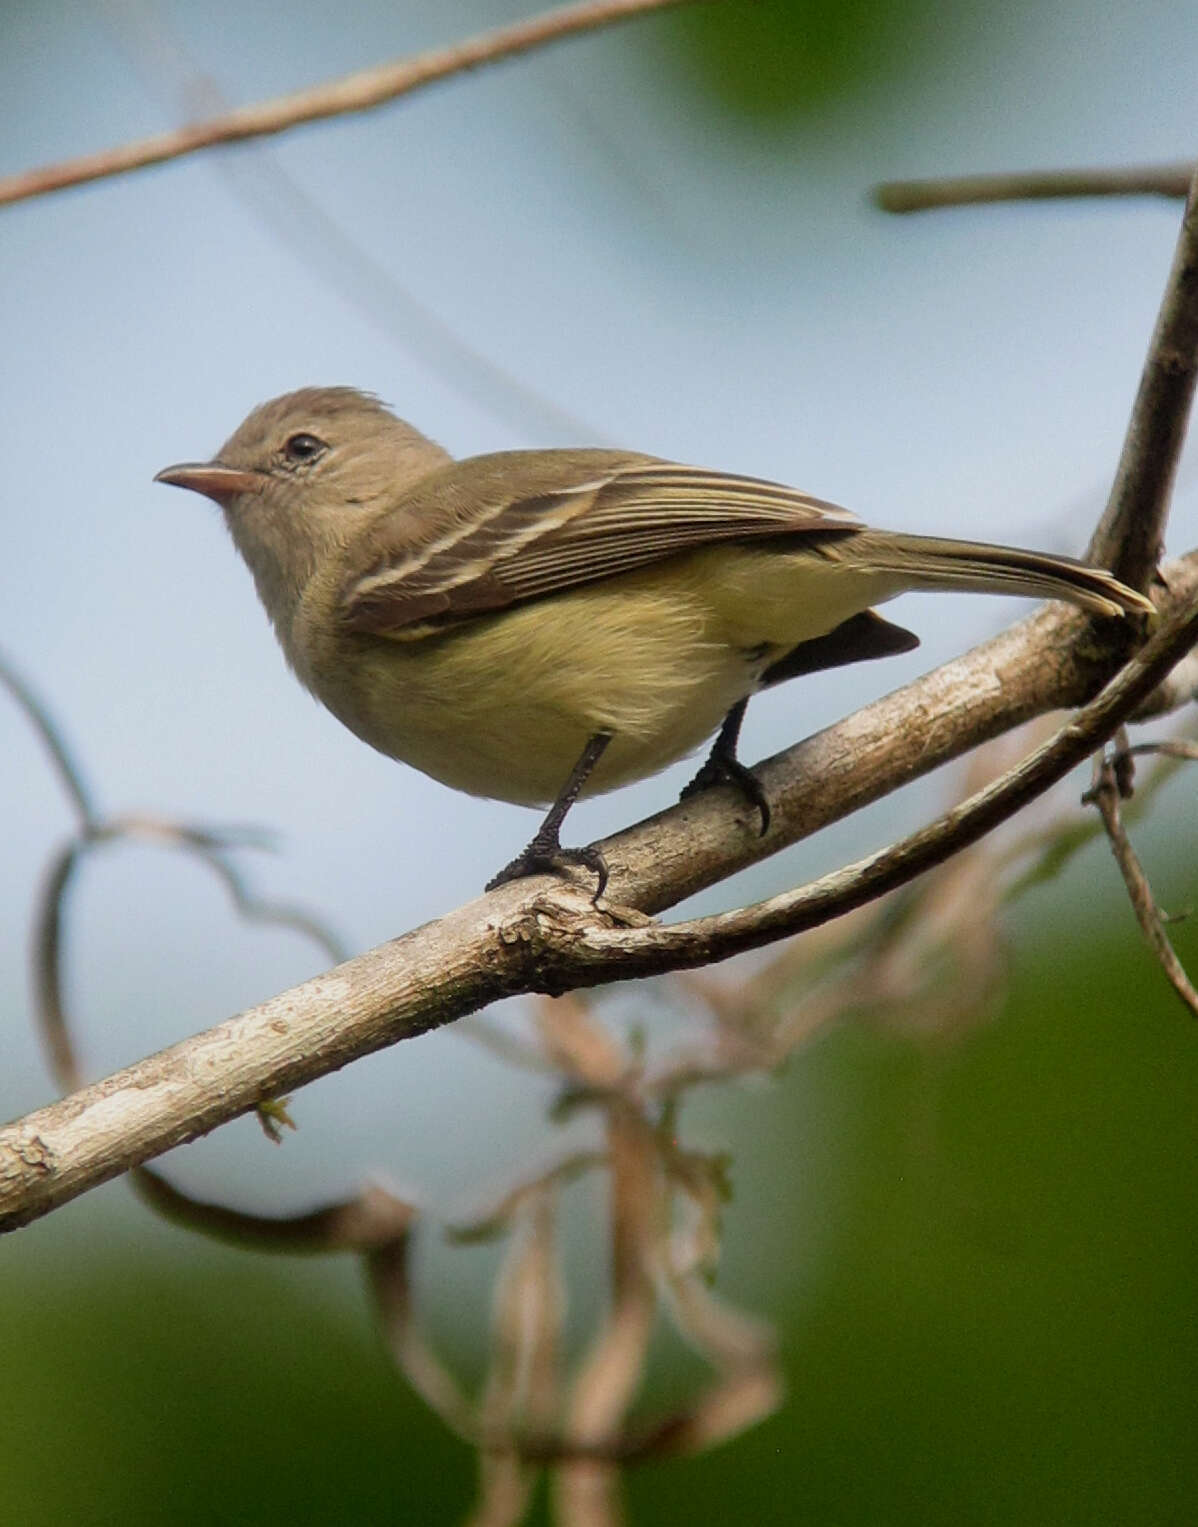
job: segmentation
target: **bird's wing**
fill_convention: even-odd
[[[851,512],[775,483],[610,451],[505,452],[454,463],[430,475],[375,527],[366,564],[349,579],[343,595],[342,616],[350,629],[387,635],[430,620],[438,625],[557,594],[569,588],[622,574],[718,542],[858,530],[862,523]]]

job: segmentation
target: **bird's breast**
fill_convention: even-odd
[[[423,635],[389,637],[348,631],[321,615],[319,602],[297,616],[288,650],[300,679],[356,734],[375,748],[467,793],[539,806],[556,798],[589,738],[602,731],[613,737],[587,788],[598,793],[656,772],[701,746],[735,703],[754,691],[765,666],[793,645],[824,633],[871,600],[830,568],[811,570],[812,558],[721,546]]]
[[[297,675],[338,718],[369,745],[467,793],[531,805],[547,804],[557,796],[590,736],[605,731],[613,738],[587,790],[601,792],[653,773],[697,748],[718,726],[729,707],[754,688],[761,661],[709,638],[702,610],[690,599],[653,588],[623,588],[614,579],[410,641],[342,632],[327,640],[325,623],[311,623],[323,636],[310,641],[297,631]]]

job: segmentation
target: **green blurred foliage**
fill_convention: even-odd
[[[743,1129],[758,1134],[737,1157],[725,1283],[731,1298],[749,1303],[738,1271],[770,1251],[768,1315],[779,1324],[791,1394],[780,1414],[710,1456],[644,1468],[630,1480],[633,1522],[730,1522],[1047,1527],[1188,1522],[1198,1491],[1198,1193],[1198,1034],[1139,943],[1125,907],[1073,927],[1050,912],[1060,887],[1028,898],[1044,929],[1037,949],[1016,956],[1011,995],[996,1019],[950,1048],[848,1025],[811,1046],[776,1085],[745,1100]],[[300,1524],[459,1520],[471,1495],[472,1461],[391,1375],[343,1259],[289,1265],[209,1246],[154,1226],[141,1249],[105,1244],[105,1209],[122,1208],[113,1189],[23,1233],[0,1268],[0,1349],[5,1354],[6,1444],[0,1455],[0,1520],[31,1526],[244,1522]],[[1177,927],[1180,952],[1198,967],[1198,923]],[[824,1241],[813,1270],[805,1238],[816,1224]],[[856,1133],[825,1138],[838,1109]],[[813,1081],[836,1104],[810,1108]]]
[[[171,1247],[115,1250],[75,1236],[66,1256],[56,1235],[13,1282],[13,1265],[0,1274],[5,1293],[0,1329],[8,1401],[5,1444],[0,1453],[0,1520],[23,1527],[102,1527],[112,1524],[368,1523],[401,1521],[404,1501],[428,1505],[434,1520],[452,1520],[470,1502],[470,1456],[394,1378],[388,1362],[352,1303],[341,1309],[276,1263],[191,1242],[186,1262]]]
[[[835,99],[883,90],[888,83],[931,71],[946,51],[955,48],[963,30],[984,23],[987,8],[970,1],[949,8],[933,0],[720,0],[682,8],[668,17],[669,54],[675,75],[687,80],[706,103],[764,127],[778,127],[819,112]]]

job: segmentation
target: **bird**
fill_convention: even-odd
[[[762,690],[818,670],[909,651],[919,638],[872,608],[908,590],[967,590],[1060,599],[1103,617],[1148,615],[1152,603],[1102,568],[1032,550],[868,528],[853,512],[779,483],[602,447],[513,450],[457,459],[364,390],[339,386],[302,388],[257,406],[211,460],[169,465],[154,480],[203,494],[218,504],[295,676],[343,724],[372,747],[462,792],[549,810],[529,845],[488,882],[488,888],[530,874],[588,868],[604,891],[608,867],[596,847],[563,848],[560,829],[574,800],[650,776],[714,739],[706,760],[683,795],[723,783],[735,784],[756,809],[763,836],[770,826],[770,804],[756,777],[736,756],[747,701]]]

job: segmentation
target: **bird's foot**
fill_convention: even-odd
[[[680,793],[680,799],[685,799],[709,789],[728,784],[737,789],[760,816],[760,836],[764,836],[769,828],[772,815],[770,804],[761,783],[751,769],[734,756],[723,755],[713,751],[693,778]]]
[[[490,891],[505,883],[532,875],[548,873],[560,876],[571,868],[583,869],[595,874],[598,883],[591,900],[597,905],[605,890],[608,879],[608,865],[599,849],[590,846],[576,849],[564,848],[555,840],[542,839],[538,836],[533,839],[526,848],[487,883],[486,890]]]

